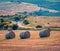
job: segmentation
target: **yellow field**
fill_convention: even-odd
[[[26,18],[26,20],[27,20],[31,23],[27,26],[32,27],[34,27],[38,25],[43,25],[41,26],[46,27],[53,26],[60,27],[60,17],[49,17],[39,16],[31,17],[33,16]],[[48,23],[49,23],[49,24],[48,25]]]
[[[40,38],[39,35],[39,31],[30,31],[31,35],[32,36],[28,39],[23,39],[25,40],[20,39],[19,35],[21,31],[21,30],[16,30],[14,31],[16,35],[17,36],[13,39],[8,40],[4,38],[6,37],[5,36],[7,31],[6,30],[2,30],[1,32],[0,30],[0,51],[60,51],[60,31],[51,31],[51,33],[50,37],[44,38]],[[22,31],[23,31],[24,30],[22,30]]]

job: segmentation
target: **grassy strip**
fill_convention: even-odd
[[[38,31],[46,28],[20,28],[17,30],[38,30]],[[60,27],[50,27],[52,31],[60,31]]]

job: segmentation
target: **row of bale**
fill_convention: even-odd
[[[49,28],[45,28],[47,29],[40,30],[39,35],[39,37],[42,37],[40,38],[45,37],[49,37],[50,35],[51,29]],[[8,33],[6,33],[5,38],[7,39],[11,39],[15,38],[15,34],[11,28],[8,28]],[[19,36],[21,39],[25,39],[30,38],[30,32],[28,31],[23,31],[25,32],[21,32]]]

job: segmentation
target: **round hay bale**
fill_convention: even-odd
[[[48,28],[46,29],[44,29],[40,31],[39,36],[42,37],[49,37],[50,35],[50,31],[52,31]]]
[[[11,39],[10,34],[8,32],[5,36],[6,39]]]
[[[28,31],[24,31],[26,32],[21,32],[20,34],[20,38],[23,39],[30,38],[30,32]]]
[[[50,32],[51,32],[51,29],[49,28],[46,29]]]
[[[27,38],[30,38],[30,32],[28,31],[25,32]]]
[[[12,30],[11,32],[8,32],[5,36],[6,39],[11,39],[15,38],[15,34]]]
[[[13,30],[10,26],[8,29],[8,31],[12,31]]]

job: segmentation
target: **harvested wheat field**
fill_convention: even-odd
[[[31,34],[31,37],[28,39],[20,39],[20,37],[19,36],[21,31],[25,31],[23,30],[16,30],[14,31],[16,35],[17,36],[13,39],[8,40],[4,38],[6,37],[5,36],[7,31],[6,30],[2,30],[1,32],[0,30],[0,51],[60,51],[60,31],[51,31],[51,33],[50,37],[40,38],[39,35],[39,31],[34,31],[30,30],[32,31],[29,30]]]

